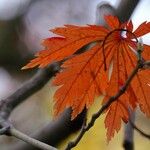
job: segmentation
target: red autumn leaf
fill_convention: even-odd
[[[107,134],[108,142],[114,135],[116,129],[117,133],[120,129],[121,127],[121,120],[123,120],[125,122],[129,121],[128,120],[128,107],[131,107],[129,108],[134,109],[136,105],[136,103],[135,99],[132,94],[130,91],[132,90],[130,86],[130,90],[126,91],[118,100],[111,105],[108,109],[107,115],[105,119],[105,126],[108,130],[107,129]],[[122,50],[122,45],[121,43],[118,47],[117,45],[117,49],[115,49],[115,53],[113,53],[113,68],[112,73],[109,84],[108,88],[106,89],[107,93],[107,94],[104,99],[103,103],[107,101],[111,96],[115,95],[123,85],[127,78],[126,69],[126,64],[124,60],[124,56]],[[133,97],[134,98],[134,102],[133,99]]]
[[[55,86],[56,85],[63,85],[56,92],[54,96],[55,102],[56,100],[55,107],[55,115],[57,115],[61,113],[66,107],[70,107],[71,106],[73,110],[72,115],[72,119],[73,119],[80,113],[81,113],[85,106],[86,106],[87,109],[93,103],[95,96],[99,96],[104,90],[107,85],[107,79],[103,69],[103,58],[99,56],[101,56],[101,47],[98,43],[97,45],[93,46],[90,50],[78,56],[76,56],[71,59],[70,59],[63,64],[62,67],[68,69],[64,69],[64,71],[59,73],[56,77],[54,81]],[[111,53],[111,48],[106,55],[109,57]],[[100,82],[103,81],[105,82]]]
[[[120,27],[120,23],[117,17],[113,16],[108,15],[110,16],[105,16],[104,18],[106,22],[111,29],[115,29]]]
[[[63,37],[55,37],[49,38],[43,41],[43,45],[45,46],[45,50],[39,52],[34,56],[38,57],[30,61],[30,63],[26,65],[23,69],[32,68],[36,66],[43,67],[44,67],[51,63],[55,61],[59,61],[71,55],[88,43],[101,40],[105,37],[108,32],[108,30],[100,26],[91,26],[83,27],[67,25],[65,27],[53,29],[52,32]]]
[[[150,22],[146,23],[148,22],[143,22],[133,33],[137,36],[135,37],[139,37],[144,35],[150,32]]]
[[[145,70],[147,71],[142,71],[137,74],[131,83],[131,85],[123,96],[122,96],[108,108],[108,112],[106,117],[105,120],[105,125],[107,129],[107,137],[109,141],[114,135],[114,134],[116,130],[117,133],[121,126],[121,120],[122,120],[127,123],[128,119],[128,108],[134,109],[136,105],[136,103],[138,103],[142,111],[148,116],[150,115],[150,104],[149,100],[150,86],[148,85],[150,82],[150,76],[149,71]],[[132,41],[133,35],[129,33],[128,32],[127,37],[123,37],[118,34],[118,38],[115,34],[113,35],[112,33],[111,38],[115,39],[114,40],[111,45],[114,45],[116,40],[116,43],[118,43],[118,47],[117,48],[114,52],[112,57],[113,69],[110,80],[109,84],[108,89],[106,89],[107,96],[104,99],[105,103],[108,99],[108,97],[114,96],[121,87],[120,82],[124,84],[127,78],[135,67],[137,62],[136,46],[135,42]],[[138,37],[141,33],[136,31],[140,30],[139,31],[141,30],[137,28],[135,32],[133,32],[132,22],[126,24],[126,28],[130,31],[131,31]],[[148,53],[149,48],[150,48],[149,46],[144,45],[144,50],[148,51],[144,53],[145,56],[147,56],[143,58],[146,59],[150,57]],[[143,24],[139,27],[144,29],[143,25],[146,28],[148,28],[149,24]],[[150,29],[146,31],[149,33]],[[107,51],[106,47],[104,51]],[[135,50],[130,50],[133,48]],[[129,96],[129,98],[126,97]]]
[[[150,46],[149,46],[145,44],[144,45],[144,50],[142,54],[144,59],[146,60],[150,60]]]
[[[133,92],[134,92],[138,103],[141,109],[146,115],[150,117],[150,101],[149,103],[150,95],[150,85],[149,87],[150,79],[150,70],[141,70],[143,71],[139,71],[131,83],[131,88],[132,86]],[[128,63],[128,65],[126,65],[127,72],[128,76],[130,71],[131,72],[135,66],[136,64],[136,60],[133,54],[129,49],[128,52],[128,53],[124,55],[125,58]],[[126,48],[125,48],[126,50],[128,49]]]
[[[43,44],[46,49],[36,54],[36,58],[26,65],[23,69],[35,67],[35,66],[44,67],[50,63],[62,60],[71,55],[84,46],[92,42],[96,42],[85,53],[74,55],[63,63],[61,72],[57,74],[53,82],[55,85],[60,86],[54,95],[55,105],[55,115],[57,116],[64,111],[65,108],[70,107],[72,108],[72,120],[86,107],[88,109],[93,103],[95,97],[104,93],[106,95],[104,98],[103,103],[107,102],[110,97],[116,94],[123,85],[132,71],[135,67],[137,62],[137,44],[135,41],[135,37],[140,37],[150,32],[150,23],[143,22],[134,32],[132,21],[121,24],[116,16],[105,16],[106,23],[108,24],[108,27],[99,26],[97,25],[89,25],[84,27],[69,25],[51,30],[61,37],[54,37],[44,40]],[[149,97],[150,89],[150,77],[149,79],[150,72],[146,70],[141,70],[135,77],[124,94],[115,101],[106,111],[105,125],[107,129],[107,139],[110,140],[114,135],[114,134],[120,130],[122,120],[128,123],[128,107],[132,110],[139,105],[142,111],[148,116],[150,116],[150,96]],[[150,46],[143,44],[143,59],[148,60],[150,59]],[[104,71],[104,55],[105,53],[106,60],[107,72]],[[121,30],[121,28],[128,30],[123,36]],[[104,40],[105,44],[103,45]]]

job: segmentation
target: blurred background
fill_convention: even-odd
[[[95,14],[97,4],[101,2],[101,0],[0,0],[0,99],[4,99],[12,93],[18,88],[35,73],[37,69],[22,71],[20,70],[33,56],[35,52],[44,49],[40,44],[42,40],[53,35],[48,31],[52,28],[66,24],[73,24],[77,25],[94,24],[95,20]],[[47,124],[52,119],[53,95],[55,88],[51,86],[51,81],[46,84],[44,88],[17,107],[11,114],[10,119],[16,128],[29,135],[35,132]],[[103,150],[122,150],[123,128],[108,145],[106,139],[103,118],[99,118],[95,125],[84,137],[76,148],[73,149],[80,150],[84,149],[89,150],[93,149],[96,150],[102,149]],[[144,21],[150,21],[150,0],[141,0],[135,10],[131,17],[136,28],[141,23]],[[14,145],[19,141],[14,138],[4,136],[0,136],[0,150],[13,150]],[[149,149],[150,145],[150,141],[142,137],[137,133],[135,133],[135,149],[138,150]],[[150,121],[142,114],[138,112],[137,114],[136,121],[139,127],[148,132],[150,132]],[[106,0],[116,8],[120,2],[120,0]],[[62,149],[66,143],[76,135],[72,135],[58,146]],[[97,100],[91,109],[89,114],[90,114],[96,111],[99,101]],[[144,36],[144,42],[150,45],[150,35]]]

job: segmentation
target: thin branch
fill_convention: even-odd
[[[36,138],[36,139],[48,144],[52,145],[50,146],[55,146],[62,141],[72,133],[74,133],[80,129],[83,123],[83,118],[85,117],[86,111],[86,110],[84,111],[80,114],[72,121],[71,120],[71,109],[67,109],[55,120],[50,122],[44,126],[35,133],[31,134],[31,137]],[[16,143],[12,146],[11,150],[37,150],[37,148],[30,145],[21,141]]]
[[[144,137],[150,140],[150,134],[148,134],[137,127],[132,121],[133,120],[129,120],[130,123],[133,128]]]
[[[10,135],[15,137],[21,140],[34,146],[43,150],[57,150],[57,149],[49,145],[39,141],[28,136],[19,131],[13,127],[9,130],[9,133]]]
[[[53,64],[44,69],[40,69],[32,78],[23,85],[11,95],[7,98],[3,100],[0,101],[0,117],[4,118],[2,119],[7,119],[14,108],[17,106],[33,94],[42,88],[50,79],[50,78],[54,76],[59,69],[59,63],[54,63],[56,64]]]
[[[69,143],[66,148],[65,150],[69,150],[76,146],[80,141],[85,133],[93,126],[95,122],[104,111],[115,101],[125,92],[129,85],[132,80],[137,73],[139,69],[143,68],[144,64],[142,61],[138,61],[138,62],[135,68],[130,75],[123,86],[122,87],[118,92],[117,94],[109,98],[109,100],[104,104],[103,105],[99,110],[97,113],[93,114],[91,119],[87,126],[86,126],[83,128],[81,130],[79,134],[76,139],[72,142],[69,142]]]

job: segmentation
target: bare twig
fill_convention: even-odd
[[[25,142],[30,144],[34,146],[43,150],[57,150],[57,149],[49,145],[39,141],[28,136],[17,130],[13,127],[9,130],[9,133],[10,135],[22,140]]]
[[[133,120],[129,120],[130,123],[132,127],[133,128],[144,137],[150,140],[150,134],[148,134],[137,127],[132,121]]]
[[[57,120],[52,121],[48,123],[48,124],[44,126],[35,133],[32,134],[31,137],[36,138],[36,139],[48,144],[55,146],[67,137],[72,133],[74,133],[80,129],[83,123],[83,119],[85,116],[86,112],[84,111],[80,114],[72,121],[71,120],[71,109],[67,109],[61,114]],[[37,150],[37,148],[30,145],[24,142],[18,142],[12,146],[11,150]]]

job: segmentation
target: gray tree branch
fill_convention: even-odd
[[[130,123],[132,127],[133,128],[140,134],[144,137],[150,140],[150,134],[147,134],[147,133],[143,131],[135,125],[132,121],[131,119],[130,122]]]
[[[55,146],[67,137],[72,133],[76,132],[77,131],[81,128],[83,121],[84,116],[85,118],[86,111],[84,110],[75,120],[71,121],[70,117],[71,111],[71,109],[67,109],[58,119],[51,122],[46,125],[41,129],[32,135],[30,136],[37,139],[45,143],[49,144],[53,146]],[[26,143],[20,142],[18,142],[13,146],[11,150],[36,150],[38,149]]]
[[[21,132],[17,130],[13,127],[11,127],[11,130],[10,128],[9,133],[10,135],[15,137],[23,141],[25,141],[25,142],[30,144],[37,148],[44,150],[57,150],[57,149],[49,145],[39,141],[26,135]]]
[[[54,76],[55,74],[59,69],[59,64],[57,63],[55,63],[44,69],[40,69],[35,75],[34,77],[33,77],[17,90],[11,95],[7,98],[0,101],[0,117],[4,119],[7,119],[14,108],[18,106],[18,105],[24,101],[30,96],[39,90],[48,82],[50,78]]]

